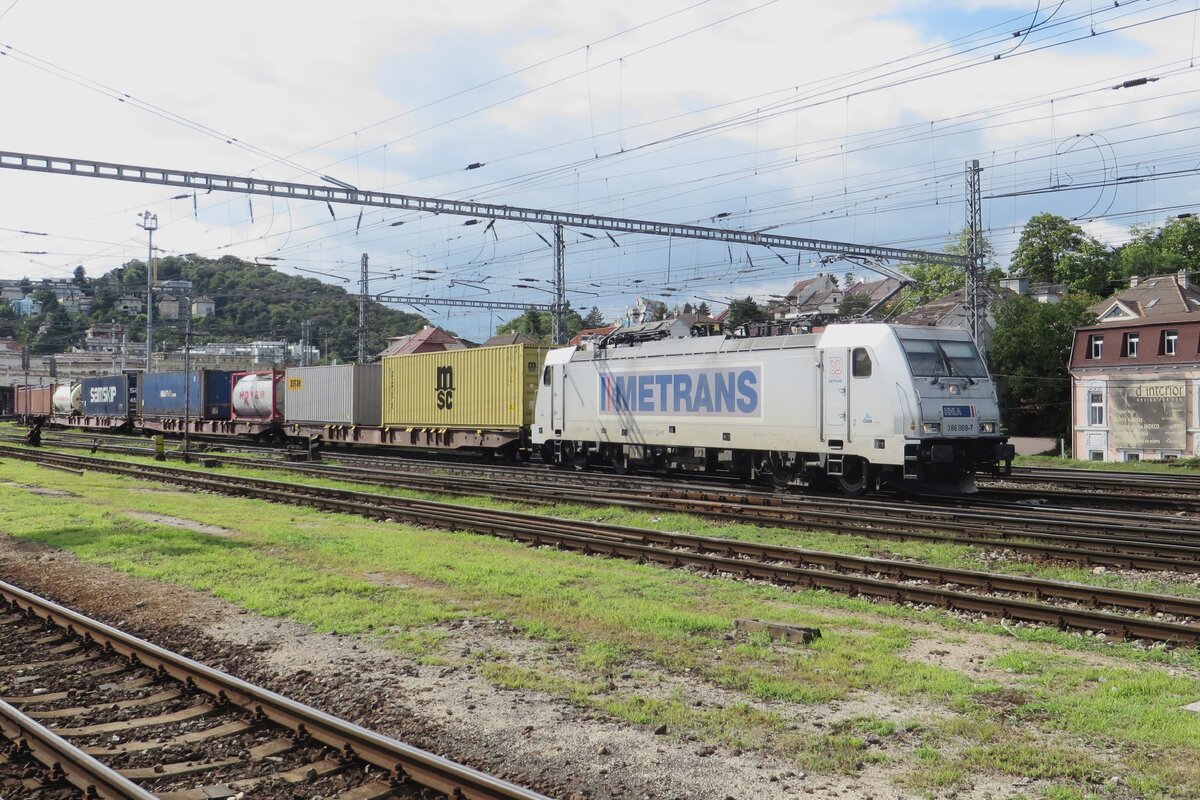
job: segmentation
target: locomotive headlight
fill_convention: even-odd
[[[950,384],[946,387],[949,394],[952,395],[956,395],[960,392],[960,387],[956,384]]]
[[[980,433],[991,434],[996,432],[996,422],[980,422]]]
[[[927,422],[922,424],[922,433],[941,433],[941,423],[935,422]]]

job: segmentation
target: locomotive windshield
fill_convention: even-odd
[[[915,377],[954,377],[983,378],[987,377],[986,369],[973,344],[967,341],[922,339],[912,339],[901,337],[900,340],[909,362],[912,373]]]

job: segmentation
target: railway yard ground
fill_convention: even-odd
[[[318,708],[550,795],[564,798],[965,797],[1083,798],[1200,797],[1200,714],[1183,708],[1200,700],[1200,651],[1196,647],[1049,626],[912,602],[886,603],[859,596],[571,552],[458,530],[450,531],[211,493],[84,468],[82,475],[0,454],[0,578]],[[1200,599],[1200,569],[1139,570],[1092,565],[943,540],[881,538],[767,527],[668,511],[577,503],[541,504],[483,497],[454,497],[227,464],[193,468],[211,477],[253,476],[494,510],[746,541]],[[820,637],[802,644],[734,630],[738,618],[820,629]],[[1146,511],[1185,528],[1191,511]],[[124,464],[155,467],[150,458],[96,454]]]

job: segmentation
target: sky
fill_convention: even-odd
[[[328,178],[370,190],[938,251],[965,225],[965,164],[980,161],[984,232],[1005,264],[1028,217],[1045,211],[1068,217],[1111,246],[1128,240],[1132,225],[1157,226],[1200,205],[1200,84],[1196,74],[1198,0],[1066,0],[1062,2],[709,0],[571,3],[548,0],[402,4],[368,1],[331,6],[306,0],[189,4],[0,0],[0,151],[329,185]],[[81,264],[93,278],[148,252],[141,212],[157,214],[159,254],[233,255],[357,290],[360,256],[369,255],[372,294],[549,304],[554,259],[547,226],[377,209],[218,193],[205,194],[81,177],[0,170],[0,278],[66,278]],[[785,294],[794,282],[824,271],[871,276],[864,266],[821,258],[829,254],[567,228],[565,235],[568,300],[618,318],[641,296],[675,305]],[[518,312],[398,305],[477,341]]]

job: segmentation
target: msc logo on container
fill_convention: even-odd
[[[436,371],[436,407],[440,410],[452,410],[454,398],[454,375],[452,366],[437,366]]]

